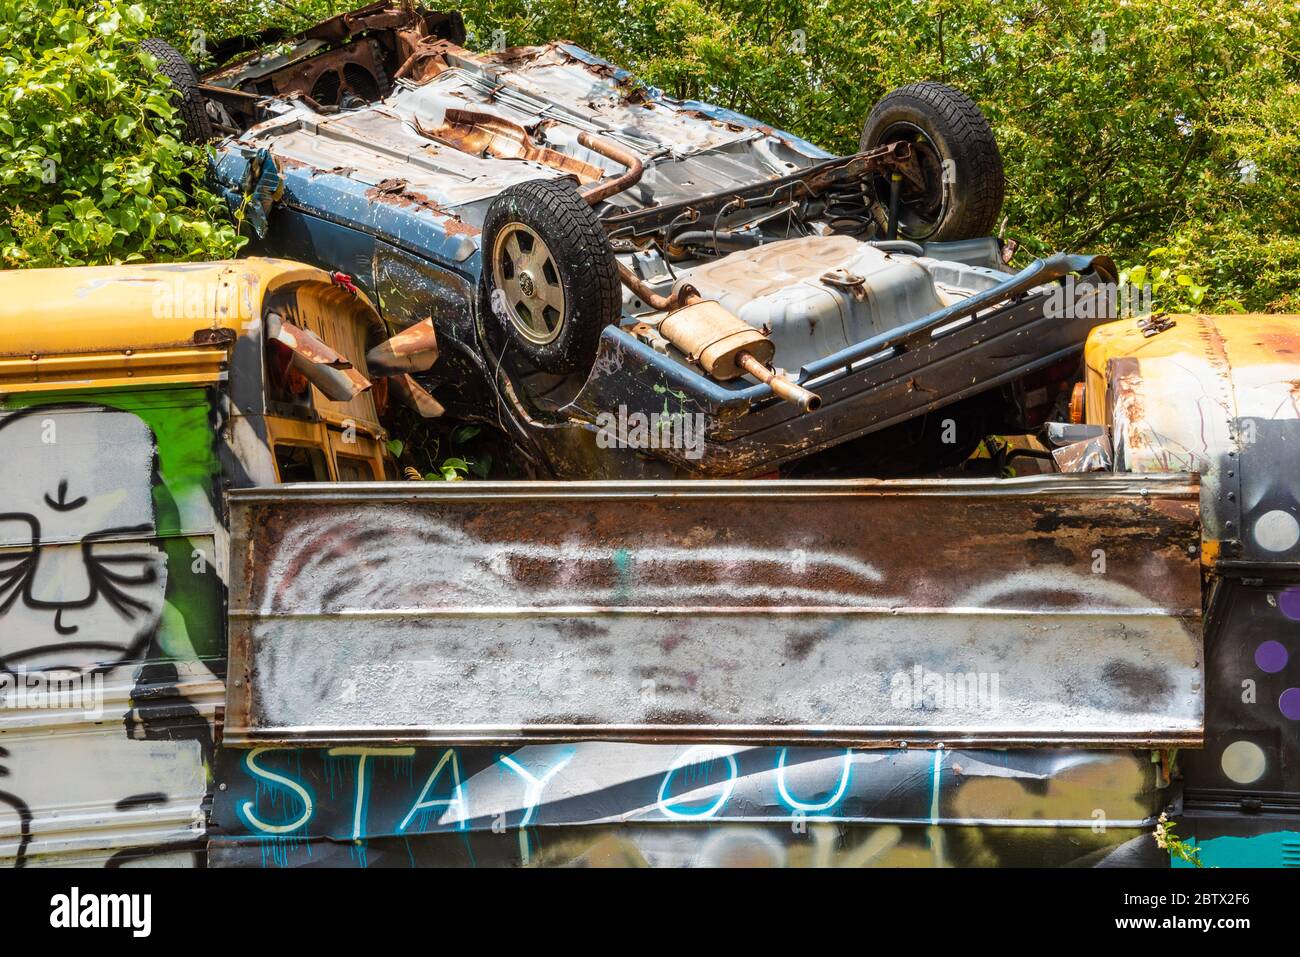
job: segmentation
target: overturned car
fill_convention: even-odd
[[[169,56],[193,136],[222,135],[214,165],[219,183],[259,233],[258,249],[326,267],[376,300],[391,334],[435,335],[441,347],[432,366],[406,368],[426,394],[404,393],[424,411],[489,423],[508,433],[530,474],[563,478],[797,474],[810,460],[841,474],[908,474],[959,464],[990,432],[1027,433],[1063,412],[1088,330],[1108,316],[1105,308],[1052,309],[1069,275],[1071,301],[1093,299],[1116,272],[1106,257],[1060,254],[1011,273],[995,230],[1003,196],[1003,166],[986,118],[965,94],[937,83],[913,83],[882,98],[866,121],[859,152],[842,158],[748,117],[703,102],[675,100],[568,42],[470,54],[460,15],[405,10],[380,3],[325,21],[269,54],[252,54],[197,77]]]

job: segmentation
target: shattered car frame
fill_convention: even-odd
[[[876,451],[901,440],[896,428],[944,407],[961,426],[962,438],[924,468],[956,465],[989,433],[1033,431],[1060,408],[1089,330],[1109,316],[1103,306],[1052,311],[1067,276],[1078,275],[1073,298],[1101,300],[1096,287],[1117,277],[1106,257],[1059,254],[1012,274],[991,231],[1001,203],[1001,161],[981,113],[964,95],[938,84],[913,84],[885,97],[869,119],[861,152],[842,158],[746,116],[701,102],[676,100],[638,82],[631,74],[567,42],[470,54],[460,17],[378,4],[321,23],[270,55],[253,55],[205,74],[200,85],[215,130],[229,134],[217,147],[215,177],[260,234],[256,248],[339,271],[377,302],[392,333],[430,319],[442,346],[439,362],[416,376],[436,408],[507,431],[532,475],[566,477],[764,476],[834,447],[862,474],[883,474]],[[967,143],[941,128],[936,104],[963,112],[982,137]],[[997,200],[974,210],[966,197],[978,188]]]

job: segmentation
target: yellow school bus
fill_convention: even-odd
[[[344,277],[284,260],[251,258],[239,261],[12,271],[0,275],[0,699],[0,864],[115,863],[159,858],[178,864],[201,858],[225,674],[226,490],[284,482],[381,480],[390,467],[380,417],[389,398],[409,397],[413,386],[398,368],[375,368],[394,352],[375,308]]]

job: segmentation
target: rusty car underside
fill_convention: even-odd
[[[1061,409],[1087,333],[1106,313],[1083,309],[1065,318],[1045,316],[1045,305],[1067,276],[1078,273],[1080,298],[1115,273],[1105,257],[1056,256],[1012,273],[998,239],[908,240],[907,216],[923,210],[934,158],[922,146],[898,138],[841,158],[754,119],[702,102],[673,100],[623,70],[567,42],[471,54],[459,16],[379,5],[327,20],[292,42],[208,72],[202,81],[215,127],[230,134],[219,146],[215,174],[234,202],[254,193],[266,199],[260,248],[345,273],[376,300],[393,332],[430,318],[443,348],[439,363],[416,378],[441,409],[506,431],[531,474],[570,478],[755,475],[793,468],[816,454],[838,449],[853,474],[889,474],[879,450],[908,443],[900,428],[945,407],[963,423],[963,442],[943,460],[902,461],[903,475],[961,462],[989,431],[1030,432]],[[497,273],[501,250],[485,248],[492,210],[520,188],[536,182],[568,183],[592,209],[615,263],[622,298],[583,360],[549,366],[508,334],[507,312],[526,337],[571,306],[574,291],[553,276],[510,278],[530,263],[523,253]],[[644,441],[636,422],[698,421],[699,443]]]

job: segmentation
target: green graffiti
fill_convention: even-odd
[[[627,602],[631,594],[631,575],[632,557],[630,552],[625,547],[616,549],[613,560],[617,575],[617,582],[615,590],[616,601],[621,604]]]

